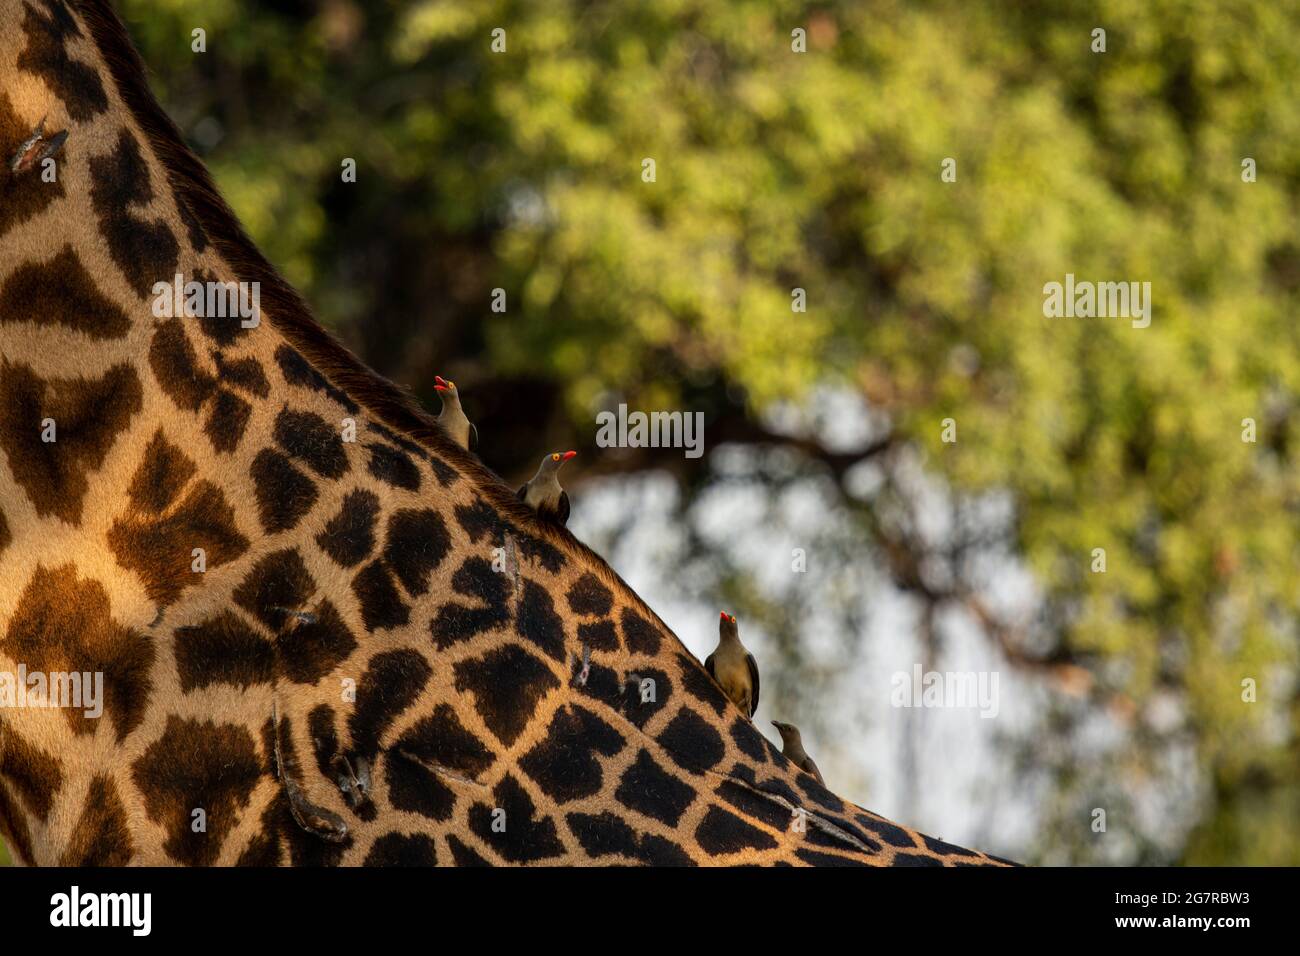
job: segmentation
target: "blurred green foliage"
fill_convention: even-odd
[[[1133,703],[1132,742],[1105,773],[1141,773],[1148,754],[1177,738],[1191,746],[1208,801],[1179,858],[1190,863],[1300,863],[1300,692],[1297,681],[1300,334],[1295,321],[1300,275],[1296,190],[1300,177],[1300,7],[1269,2],[825,2],[666,0],[662,2],[126,0],[122,9],[166,104],[270,259],[306,292],[324,320],[383,370],[427,393],[429,372],[453,354],[473,375],[548,383],[571,426],[589,435],[593,408],[611,394],[642,408],[688,407],[698,394],[722,387],[750,415],[827,383],[862,393],[956,490],[1008,490],[1015,506],[1014,546],[1041,586],[1054,649],[1087,666],[1105,693]],[[1042,286],[1069,273],[1084,280],[1150,281],[1155,305],[1148,330],[1117,319],[1044,319]],[[1176,731],[1149,727],[1145,704],[1167,692],[1180,704]],[[1087,839],[1043,834],[1041,852],[1088,860]],[[1061,826],[1087,819],[1087,795],[1064,793]],[[488,297],[495,286],[508,291],[509,313],[492,315]],[[357,159],[358,184],[339,182],[344,157]],[[1107,573],[1090,574],[1091,551],[1106,548]],[[193,28],[207,29],[207,54],[190,52]],[[1242,679],[1258,681],[1259,703],[1242,703]],[[943,418],[957,420],[958,442],[940,442]],[[1107,52],[1091,52],[1091,30],[1107,29]],[[791,52],[792,29],[807,30],[807,53]],[[807,290],[808,312],[791,312],[793,288]],[[957,182],[940,181],[944,158],[957,159]],[[1242,442],[1244,418],[1258,422],[1258,443]],[[1242,182],[1243,158],[1258,163],[1258,182]],[[494,28],[506,29],[506,53],[491,51]],[[656,161],[656,182],[641,179],[645,158]]]

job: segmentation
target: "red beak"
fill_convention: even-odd
[[[447,391],[446,386],[439,384],[435,384],[434,387],[436,391],[441,392]]]
[[[440,392],[445,391],[448,386],[448,382],[438,375],[435,375],[435,389]]]
[[[567,461],[576,456],[578,452],[571,450],[563,453],[562,457],[562,461]]]
[[[719,613],[722,620],[726,620],[728,617],[727,612],[723,611]]]

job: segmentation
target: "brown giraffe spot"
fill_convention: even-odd
[[[612,606],[612,593],[594,574],[587,572],[582,575],[568,591],[567,598],[571,609],[577,614],[606,616],[610,611]]]
[[[384,555],[385,561],[394,572],[409,595],[418,596],[427,593],[429,576],[450,550],[450,537],[440,513],[430,509],[402,509],[389,518]]]
[[[388,833],[376,840],[365,858],[364,866],[430,867],[437,864],[435,843],[431,837],[423,834],[414,834]]]
[[[195,268],[193,274],[193,281],[201,283],[205,290],[212,288],[209,283],[221,283],[224,295],[213,302],[214,308],[211,315],[207,309],[198,309],[194,319],[203,333],[221,346],[230,346],[234,344],[243,330],[241,318],[237,310],[240,301],[237,283],[232,280],[224,281],[209,271],[201,268]]]
[[[325,598],[316,608],[311,621],[297,624],[287,633],[277,637],[276,645],[281,675],[296,683],[314,685],[341,665],[357,646],[357,641],[333,603]]]
[[[216,862],[224,839],[237,823],[240,810],[247,808],[253,790],[263,772],[252,735],[243,726],[169,717],[164,731],[132,765],[133,779],[143,798],[148,818],[164,828],[168,835],[162,848],[175,860],[186,865],[211,865]],[[195,809],[204,811],[206,832],[196,832],[192,826]]]
[[[274,644],[234,612],[226,610],[199,624],[178,628],[174,635],[175,658],[181,687],[185,692],[219,683],[245,688],[255,684],[272,683],[276,672],[276,652]]]
[[[472,542],[476,544],[486,535],[493,541],[499,540],[499,533],[503,526],[500,516],[488,503],[477,497],[472,505],[457,505],[454,510],[456,519]]]
[[[2,510],[0,512],[0,554],[4,551],[12,541],[12,534],[7,521]]]
[[[656,629],[640,615],[630,608],[625,607],[620,615],[625,644],[631,652],[652,656],[658,653],[660,646],[660,638]]]
[[[368,469],[373,477],[393,487],[411,491],[418,491],[421,483],[419,470],[409,455],[399,449],[380,443],[365,444],[370,454]]]
[[[619,649],[618,637],[612,621],[605,620],[579,624],[577,631],[579,642],[596,650],[615,651]]]
[[[274,428],[274,436],[277,443],[290,457],[304,463],[319,476],[336,480],[348,471],[349,464],[340,435],[323,417],[311,412],[283,409],[277,417]]]
[[[474,556],[465,560],[452,577],[452,587],[459,594],[479,598],[487,606],[479,608],[452,601],[443,604],[430,624],[430,630],[436,647],[442,650],[456,643],[469,640],[481,633],[504,624],[510,617],[507,602],[509,586],[505,575],[494,572],[489,562],[480,557]]]
[[[717,765],[725,755],[725,745],[720,735],[710,724],[689,708],[684,707],[658,736],[658,742],[678,765],[695,774],[701,774]]]
[[[0,168],[0,237],[12,227],[21,224],[41,212],[55,200],[65,195],[62,179],[58,178],[53,183],[46,183],[37,175],[13,176],[6,161]],[[32,122],[22,120],[17,114],[7,93],[0,91],[0,159],[6,160],[14,155],[21,145],[32,134]]]
[[[368,631],[404,626],[409,622],[410,607],[402,601],[390,572],[382,561],[376,560],[362,569],[353,579],[352,589],[359,602],[364,625]]]
[[[432,714],[422,718],[404,732],[390,749],[428,765],[435,765],[470,779],[475,779],[490,768],[495,759],[494,754],[472,733],[465,728],[450,704],[439,704]]]
[[[228,390],[220,389],[217,394],[204,427],[204,431],[218,453],[230,453],[236,450],[242,438],[252,411],[252,405]]]
[[[295,467],[285,455],[268,448],[259,452],[249,469],[258,506],[259,519],[266,532],[273,534],[294,528],[314,506],[318,496],[316,485],[307,475]]]
[[[560,682],[543,662],[517,645],[507,644],[488,651],[480,658],[461,661],[454,665],[456,691],[474,694],[476,708],[487,727],[507,746],[512,745],[528,724],[538,703],[547,692],[560,686]]]
[[[638,666],[635,672],[627,674],[620,688],[619,711],[638,728],[644,728],[647,722],[664,708],[673,696],[673,684],[667,674],[656,668]],[[643,693],[643,682],[652,682],[644,686],[648,688],[653,687],[653,696]]]
[[[379,497],[372,492],[358,489],[348,493],[344,498],[339,511],[327,524],[325,528],[316,538],[316,542],[327,555],[342,567],[352,567],[364,560],[371,552],[375,543],[375,527],[380,508]]]
[[[850,857],[824,853],[819,852],[805,848],[797,848],[795,854],[798,858],[811,866],[822,867],[832,866],[837,867],[860,867],[871,866],[869,862],[859,857]],[[907,865],[895,857],[895,865]],[[935,865],[939,865],[936,860],[930,862]]]
[[[105,775],[97,775],[92,778],[83,809],[69,842],[59,860],[59,866],[85,866],[94,867],[123,866],[128,864],[134,852],[134,848],[123,804],[113,781]]]
[[[773,836],[720,807],[711,806],[696,830],[695,837],[702,849],[713,856],[732,854],[750,850],[774,849],[778,844]]]
[[[778,831],[787,827],[791,821],[791,812],[788,808],[772,799],[758,793],[753,789],[731,780],[724,780],[715,788],[714,793],[751,820],[762,823]]]
[[[550,573],[557,573],[564,567],[566,560],[560,551],[550,544],[522,531],[509,522],[504,520],[493,507],[481,499],[476,499],[472,505],[458,505],[454,510],[455,518],[475,544],[485,535],[494,542],[500,542],[507,531],[515,540],[522,555],[529,559],[539,561]]]
[[[11,471],[41,517],[54,515],[73,525],[80,523],[83,498],[88,488],[87,474],[99,468],[118,435],[142,406],[143,389],[135,370],[126,364],[113,366],[99,379],[42,379],[28,365],[12,365],[0,359],[0,447],[6,452]],[[55,441],[42,441],[43,421],[48,418],[55,422]]]
[[[312,602],[317,587],[296,549],[286,549],[270,554],[258,561],[233,593],[235,602],[263,622],[275,635],[275,646],[279,674],[296,683],[314,684],[341,664],[357,646],[357,641],[333,603],[327,599]]]
[[[311,710],[308,716],[308,729],[319,771],[324,776],[332,778],[331,762],[333,757],[340,752],[340,748],[335,723],[334,710],[329,705],[319,704]]]
[[[730,727],[730,734],[737,747],[744,755],[761,764],[766,762],[767,758],[765,745],[767,741],[754,727],[750,721],[738,716]]]
[[[382,737],[395,720],[417,700],[432,674],[432,669],[419,652],[408,648],[383,652],[373,656],[357,687],[356,701],[347,722],[354,752],[372,762],[380,749]]]
[[[558,838],[556,825],[548,815],[538,813],[529,795],[512,775],[507,774],[493,790],[494,804],[475,803],[469,810],[469,821],[472,831],[510,862],[517,863],[534,862],[561,855],[565,850]],[[505,811],[506,826],[504,832],[493,832],[493,811],[498,808]]]
[[[102,295],[71,245],[65,245],[54,257],[44,262],[27,262],[15,269],[0,291],[0,323],[30,323],[43,326],[60,325],[96,340],[122,338],[131,326],[127,316],[120,307]]]
[[[488,861],[454,836],[449,834],[446,838],[453,856],[456,867],[486,867],[491,865]]]
[[[606,811],[597,815],[581,813],[569,813],[565,818],[570,830],[588,854],[596,858],[612,855],[621,856],[651,866],[694,866],[688,854],[678,845],[664,838],[651,834],[638,834],[634,829],[612,812]]]
[[[80,579],[72,563],[50,569],[38,564],[18,601],[4,640],[0,643],[14,659],[27,662],[30,669],[51,673],[86,672],[103,674],[105,712],[111,717],[119,743],[142,721],[152,688],[149,672],[154,659],[153,641],[145,634],[116,624],[111,617],[108,595],[103,586],[93,578]],[[94,731],[94,719],[84,715],[83,709],[67,708],[62,711],[76,733],[89,733]]]
[[[5,728],[0,743],[0,778],[4,778],[18,795],[30,813],[43,823],[47,820],[54,799],[61,788],[64,780],[59,760],[23,738],[11,726]]]
[[[94,67],[70,57],[65,46],[69,38],[83,36],[80,29],[63,0],[40,0],[41,11],[33,3],[23,2],[24,16],[22,27],[26,35],[26,45],[16,61],[19,68],[41,78],[64,103],[69,117],[84,122],[107,108],[108,102],[104,87]]]
[[[550,594],[546,589],[532,580],[524,579],[523,595],[519,602],[515,623],[516,633],[535,644],[552,658],[561,663],[565,661],[565,634],[563,621],[554,609]]]
[[[636,761],[624,771],[614,795],[623,806],[674,827],[697,796],[694,789],[661,767],[646,749],[641,749],[638,754]]]
[[[111,256],[140,298],[152,298],[151,291],[156,282],[170,282],[175,274],[179,255],[179,245],[169,226],[161,219],[145,219],[130,207],[147,205],[154,197],[149,172],[136,139],[127,129],[121,129],[115,149],[111,153],[90,158],[91,185],[90,196]]]
[[[305,359],[302,355],[286,345],[280,345],[275,352],[275,358],[287,383],[294,386],[307,388],[318,393],[325,394],[352,414],[356,414],[360,410],[358,405],[342,391],[333,385]]]
[[[585,683],[579,684],[571,681],[571,686],[581,694],[617,712],[622,710],[624,679],[611,668],[593,660],[589,662],[587,678]],[[578,666],[575,662],[575,678]]]
[[[189,342],[179,318],[173,318],[159,323],[151,341],[149,356],[150,366],[162,390],[180,407],[189,411],[198,411],[216,390],[216,379],[200,368],[196,354]]]
[[[275,634],[284,629],[292,611],[306,610],[310,599],[315,591],[316,585],[296,549],[286,548],[272,553],[260,559],[232,594],[237,604],[254,615]]]
[[[383,776],[389,801],[394,809],[417,814],[439,822],[451,819],[456,804],[457,794],[441,777],[421,762],[396,749],[391,749],[383,753]]]
[[[621,751],[625,743],[621,735],[592,712],[576,705],[556,711],[544,738],[518,761],[520,769],[536,782],[546,796],[561,804],[599,793],[603,782],[603,772],[597,756],[612,757]]]
[[[282,865],[283,861],[278,824],[278,813],[289,813],[282,794],[278,794],[261,817],[261,831],[253,835],[235,863],[236,867],[277,867]]]
[[[173,318],[159,323],[152,338],[149,353],[150,366],[162,390],[183,409],[198,412],[211,400],[204,430],[216,451],[227,454],[236,450],[244,434],[252,409],[250,404],[229,390],[219,386],[215,377],[200,366],[199,359],[186,334],[181,319]],[[237,372],[236,385],[255,385],[256,381],[239,380]],[[219,352],[213,352],[218,368],[222,368]],[[246,366],[240,370],[244,375],[251,374]],[[254,363],[258,375],[261,368]]]
[[[809,774],[801,774],[796,780],[796,784],[812,802],[825,809],[841,813],[845,808],[844,803],[830,791]]]
[[[132,508],[114,522],[106,538],[120,566],[138,573],[151,600],[163,608],[175,602],[185,588],[202,584],[202,573],[194,570],[194,548],[203,550],[205,566],[209,570],[235,560],[249,548],[249,542],[235,527],[234,512],[220,488],[204,479],[194,483],[179,505],[166,512],[181,486],[177,483],[192,474],[195,466],[174,446],[167,442],[159,431],[151,441],[132,481],[132,500],[148,498],[148,481],[159,476],[162,481],[147,509]]]
[[[178,214],[186,228],[187,237],[194,253],[202,253],[209,243],[205,232],[189,204],[173,191],[173,199],[177,208]]]
[[[430,716],[425,717],[405,732],[383,755],[384,772],[392,805],[398,809],[420,814],[434,820],[444,821],[452,818],[458,794],[445,781],[443,775],[447,773],[472,780],[487,770],[496,758],[473,734],[463,728],[450,705],[443,704]]]
[[[683,689],[699,701],[710,707],[720,718],[731,704],[729,700],[708,673],[699,666],[696,660],[678,652],[675,656],[679,667]]]
[[[235,360],[228,360],[220,350],[212,350],[211,355],[220,379],[245,392],[257,397],[266,398],[270,393],[270,385],[259,361],[252,357]]]
[[[141,463],[138,467],[128,488],[128,496],[135,510],[157,514],[162,513],[177,497],[184,486],[197,471],[197,466],[178,447],[167,441],[161,429],[155,432],[146,448]]]

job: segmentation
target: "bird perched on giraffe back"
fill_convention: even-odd
[[[558,452],[551,453],[543,459],[535,476],[518,489],[518,497],[542,517],[561,525],[566,525],[570,514],[569,497],[559,483],[558,472],[564,463],[576,456],[577,452],[571,450],[562,453]]]
[[[732,701],[748,716],[752,717],[758,706],[760,685],[758,668],[753,655],[749,653],[740,640],[735,616],[722,611],[720,619],[719,646],[705,659],[705,668]]]
[[[781,735],[783,744],[782,753],[799,769],[814,776],[818,782],[824,785],[824,780],[816,764],[804,749],[799,729],[791,724],[774,721],[771,722]]]
[[[476,451],[478,446],[478,435],[476,427],[468,419],[462,408],[455,383],[435,375],[435,390],[439,392],[443,404],[437,420],[441,428],[461,447],[471,451]]]

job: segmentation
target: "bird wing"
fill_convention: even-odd
[[[707,656],[704,662],[704,666],[707,672],[716,682],[717,678],[714,662],[715,655],[712,653]]]
[[[477,451],[479,441],[476,427],[472,422],[469,423],[468,442],[468,449],[472,451]]]
[[[811,757],[806,757],[806,763],[803,769],[816,778],[818,782],[824,786],[824,780],[816,764]]]
[[[752,688],[750,718],[756,711],[758,706],[760,686],[759,673],[756,661],[752,654],[746,653],[746,659],[751,679]]]
[[[570,502],[566,491],[561,491],[557,511],[559,523],[567,525],[567,521],[570,515]]]

